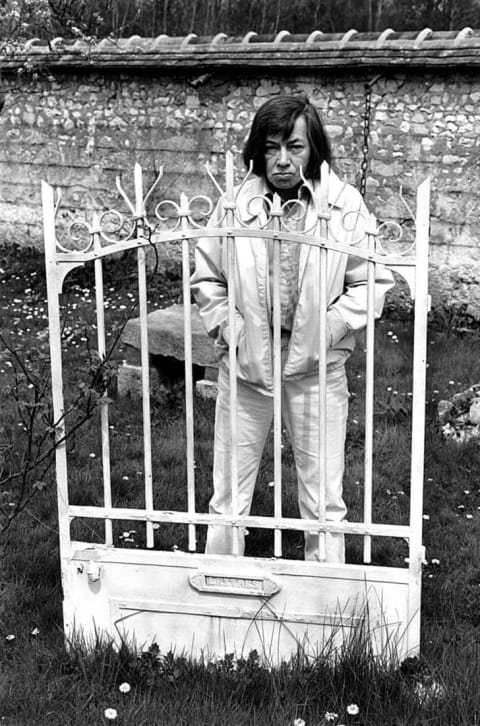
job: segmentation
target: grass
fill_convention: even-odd
[[[478,382],[480,328],[436,316],[429,323],[424,528],[427,561],[423,575],[422,624],[422,657],[414,662],[386,664],[373,658],[361,634],[332,660],[328,651],[313,664],[298,660],[271,671],[262,666],[254,653],[239,662],[228,659],[199,663],[151,649],[138,657],[126,643],[118,652],[100,638],[91,648],[78,641],[63,648],[56,509],[52,469],[47,470],[40,488],[2,537],[0,628],[0,714],[6,726],[38,724],[108,724],[104,709],[117,709],[117,724],[292,724],[302,718],[308,726],[332,723],[399,726],[403,724],[480,724],[479,664],[480,608],[480,445],[475,442],[459,444],[442,440],[436,416],[438,401]],[[409,445],[411,322],[409,312],[391,307],[378,327],[375,439],[375,520],[397,522],[408,518],[409,482]],[[46,299],[40,258],[32,251],[3,250],[0,254],[0,305],[2,334],[40,380],[48,380]],[[184,480],[183,434],[178,389],[161,389],[153,401],[155,495],[164,508],[183,508],[184,494],[170,483]],[[115,504],[129,506],[141,503],[143,467],[138,411],[133,401],[116,399],[111,412],[113,497]],[[94,347],[91,315],[92,281],[89,272],[77,271],[69,281],[63,301],[67,384],[73,397],[84,377],[89,345]],[[345,493],[351,520],[361,519],[363,354],[361,339],[348,371],[352,397],[349,416]],[[99,501],[99,440],[97,427],[88,426],[69,443],[70,495],[76,504],[93,504]],[[135,291],[129,257],[118,260],[106,269],[107,318],[111,341],[131,311]],[[208,500],[213,406],[203,400],[196,408],[198,508],[206,506]],[[26,433],[11,395],[3,395],[0,443],[13,465],[25,449]],[[180,297],[176,270],[171,267],[150,278],[149,295],[151,307],[164,305]],[[268,450],[263,461],[254,503],[254,512],[271,512],[272,458]],[[121,521],[114,529],[116,547],[141,547],[145,540],[141,526]],[[405,547],[389,540],[375,543],[374,558],[380,564],[403,563]],[[185,528],[165,525],[156,530],[156,547],[185,547]],[[285,481],[291,484],[285,503],[290,514],[295,514],[293,463],[287,444],[284,467]],[[254,530],[248,539],[249,552],[270,554],[270,534]],[[0,349],[0,367],[6,392],[13,392],[12,357]],[[93,541],[103,533],[97,522],[75,523],[75,536]],[[285,538],[288,557],[301,558],[301,533],[291,533]],[[0,506],[6,512],[18,493],[15,485],[0,493]],[[361,561],[360,542],[351,536],[347,543],[347,559]],[[33,394],[27,383],[20,398],[24,403]],[[349,715],[347,705],[358,704],[359,715]],[[114,363],[123,359],[121,347],[114,353]],[[122,682],[130,685],[128,694],[118,690]],[[328,722],[326,713],[339,716]]]

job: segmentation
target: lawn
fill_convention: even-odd
[[[416,661],[386,664],[372,659],[360,637],[333,661],[322,657],[316,663],[293,662],[275,670],[265,669],[254,654],[239,662],[228,658],[212,663],[196,663],[151,649],[139,656],[126,646],[118,652],[100,640],[93,652],[78,641],[67,651],[63,648],[54,474],[47,456],[28,478],[8,478],[40,444],[48,452],[51,440],[47,398],[35,399],[38,390],[48,392],[49,371],[48,360],[47,309],[42,260],[36,252],[3,249],[0,253],[0,306],[1,316],[0,371],[3,377],[0,440],[5,485],[0,493],[1,526],[12,520],[1,536],[0,675],[0,716],[5,724],[152,724],[293,724],[296,718],[310,726],[324,724],[480,724],[479,662],[480,606],[480,445],[475,441],[460,444],[443,440],[437,417],[437,403],[479,381],[480,328],[472,321],[444,313],[431,315],[428,340],[424,530],[427,563],[423,573],[422,656]],[[397,303],[389,305],[377,328],[375,448],[375,520],[406,521],[409,495],[409,443],[411,332],[411,311]],[[181,385],[158,389],[152,403],[156,496],[164,508],[183,508],[185,501],[168,483],[184,479]],[[79,270],[68,281],[63,298],[65,358],[69,396],[74,401],[94,364],[93,289],[91,272]],[[142,442],[136,403],[113,396],[111,411],[113,499],[118,506],[133,506],[141,500]],[[361,403],[363,360],[361,341],[349,367],[350,404],[345,491],[350,519],[360,518],[363,440]],[[97,429],[87,424],[68,443],[72,501],[78,504],[98,503],[99,443]],[[129,255],[106,266],[108,342],[113,344],[125,320],[132,315],[136,289]],[[213,403],[196,401],[198,440],[195,454],[199,507],[205,507],[209,496]],[[181,299],[177,270],[173,264],[149,275],[149,303],[151,310]],[[266,451],[254,503],[254,512],[270,512],[271,455]],[[123,521],[114,527],[114,544],[119,547],[143,547],[143,529]],[[156,547],[185,548],[185,528],[171,525],[156,529]],[[400,563],[406,548],[387,539],[374,547],[374,561],[383,564]],[[248,539],[249,552],[268,555],[271,544],[268,534],[254,530]],[[97,522],[75,523],[75,536],[93,541],[103,533]],[[289,557],[301,557],[301,533],[292,533],[285,539]],[[361,561],[360,543],[351,537],[346,544],[348,561]],[[111,357],[113,368],[120,363],[124,353],[117,343]],[[29,436],[29,416],[39,415],[34,436]],[[285,457],[286,481],[293,463],[286,444]],[[293,515],[296,506],[293,488],[286,504]]]

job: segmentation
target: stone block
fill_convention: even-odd
[[[150,313],[147,317],[147,323],[149,346],[149,364],[151,388],[161,383],[168,386],[180,382],[184,377],[184,305],[176,304],[168,308]],[[216,394],[216,383],[218,372],[218,365],[212,341],[205,332],[197,307],[192,305],[192,346],[193,380],[196,385],[196,392],[206,398],[214,398]],[[118,372],[118,394],[140,397],[142,393],[141,382],[140,331],[140,318],[129,320],[122,334],[122,342],[125,346],[126,359]]]
[[[185,359],[184,352],[184,309],[182,304],[175,304],[167,308],[150,313],[147,317],[149,348],[150,355],[157,355],[165,357],[171,357],[181,361]],[[192,305],[191,309],[192,331],[192,355],[193,363],[200,366],[211,366],[215,367],[218,365],[212,339],[209,338],[202,323],[197,306]],[[140,318],[135,318],[128,321],[122,334],[122,342],[137,349],[140,349]]]
[[[216,382],[209,380],[203,379],[196,382],[195,387],[195,391],[200,397],[204,398],[215,399],[217,395],[218,390],[218,386]]]

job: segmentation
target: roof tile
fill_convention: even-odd
[[[324,33],[317,29],[308,34],[291,34],[287,29],[271,35],[256,34],[253,30],[241,36],[230,36],[224,33],[205,37],[191,33],[182,37],[171,37],[163,34],[151,39],[134,35],[128,38],[106,38],[95,43],[89,39],[66,39],[58,37],[48,43],[35,38],[28,41],[22,50],[0,57],[0,68],[15,68],[27,59],[54,67],[157,67],[260,66],[279,67],[294,63],[296,67],[326,68],[344,66],[353,67],[411,66],[443,66],[480,65],[480,31],[466,27],[458,31],[433,31],[429,28],[415,31],[399,32],[389,28],[381,32],[357,32],[354,28],[342,33]]]

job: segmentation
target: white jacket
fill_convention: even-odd
[[[235,247],[235,276],[237,376],[269,396],[273,391],[273,355],[267,241],[259,238],[237,237]],[[354,332],[365,327],[367,318],[367,262],[360,257],[329,249],[327,265],[327,365],[332,366],[346,359],[354,349]],[[319,281],[320,249],[307,244],[302,244],[299,263],[299,291],[287,356],[282,373],[284,380],[304,377],[318,372],[319,344]],[[191,279],[191,288],[208,334],[215,339],[222,364],[228,365],[228,347],[230,340],[228,321],[227,247],[224,238],[213,237],[200,239],[195,252],[196,267]],[[329,240],[357,247],[367,247],[367,238],[363,231],[370,217],[359,193],[350,185],[340,181],[336,174],[330,170],[328,202],[331,216],[328,225]],[[252,199],[266,194],[268,190],[262,178],[253,177],[241,188],[236,200],[237,208],[235,213],[242,223],[257,228],[268,221],[262,199]],[[386,292],[393,286],[392,273],[377,264],[375,288],[375,317],[380,317]],[[217,226],[224,215],[223,197],[209,221],[209,227]],[[309,203],[305,230],[315,224],[316,214],[313,205]],[[313,187],[316,195],[320,195],[320,186],[318,182]]]

